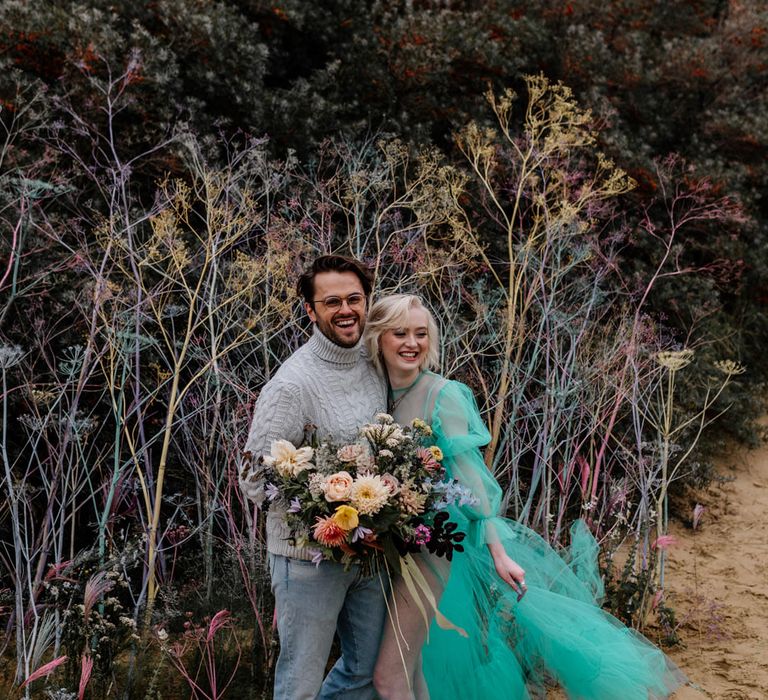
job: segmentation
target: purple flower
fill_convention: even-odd
[[[351,540],[354,543],[359,540],[364,539],[368,535],[372,533],[372,530],[366,527],[358,526],[353,532]]]
[[[301,511],[301,503],[298,497],[294,497],[291,501],[290,505],[287,509],[287,513],[297,513]]]
[[[420,523],[414,530],[414,540],[417,545],[423,545],[429,542],[431,538],[431,530],[426,526]]]
[[[271,502],[275,500],[279,495],[279,491],[278,487],[270,482],[266,484],[265,491],[265,495],[267,499]]]
[[[312,555],[311,561],[317,567],[319,567],[320,563],[324,560],[324,556],[322,550],[313,549],[308,550]]]

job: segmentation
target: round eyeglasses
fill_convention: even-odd
[[[365,305],[366,299],[365,295],[357,293],[353,293],[345,297],[331,296],[321,300],[313,300],[313,303],[318,303],[323,304],[328,310],[337,310],[341,308],[344,302],[346,302],[350,308],[359,308]]]

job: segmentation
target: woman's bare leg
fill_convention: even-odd
[[[394,579],[390,600],[390,613],[384,632],[374,673],[374,685],[382,700],[429,700],[429,694],[422,670],[421,651],[434,613],[425,602],[424,608],[430,618],[426,622],[401,576]],[[434,557],[414,556],[436,600],[440,598],[447,573],[447,562]]]

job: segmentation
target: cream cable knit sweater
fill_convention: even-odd
[[[386,385],[368,360],[361,343],[351,348],[343,348],[333,343],[316,328],[311,339],[288,358],[262,390],[256,403],[245,450],[253,455],[254,462],[261,455],[268,453],[274,440],[285,439],[297,446],[303,441],[305,425],[312,424],[317,427],[317,438],[342,441],[354,438],[360,425],[372,420],[376,413],[386,410]],[[270,506],[266,527],[268,551],[280,555],[307,560],[312,557],[306,550],[293,547],[289,541],[290,533],[285,523],[285,505],[276,502]],[[264,483],[257,472],[240,479],[240,486],[246,496],[257,504],[264,503]]]

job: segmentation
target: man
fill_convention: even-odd
[[[357,261],[340,255],[320,256],[300,278],[296,287],[314,327],[312,338],[288,358],[262,390],[256,405],[245,449],[250,461],[240,478],[242,491],[256,503],[264,501],[264,483],[258,471],[258,458],[269,452],[273,440],[285,439],[297,446],[302,442],[306,425],[316,425],[318,440],[346,441],[356,436],[357,429],[385,408],[386,387],[363,352],[361,339],[372,282],[370,272]],[[354,566],[347,572],[339,563],[324,561],[317,566],[310,561],[312,553],[293,545],[284,518],[285,504],[273,503],[267,516],[267,546],[281,648],[276,667],[274,699],[279,700],[368,700],[375,697],[372,678],[385,615],[384,587],[378,576],[362,578]],[[323,677],[335,631],[339,634],[342,655],[323,682]]]

